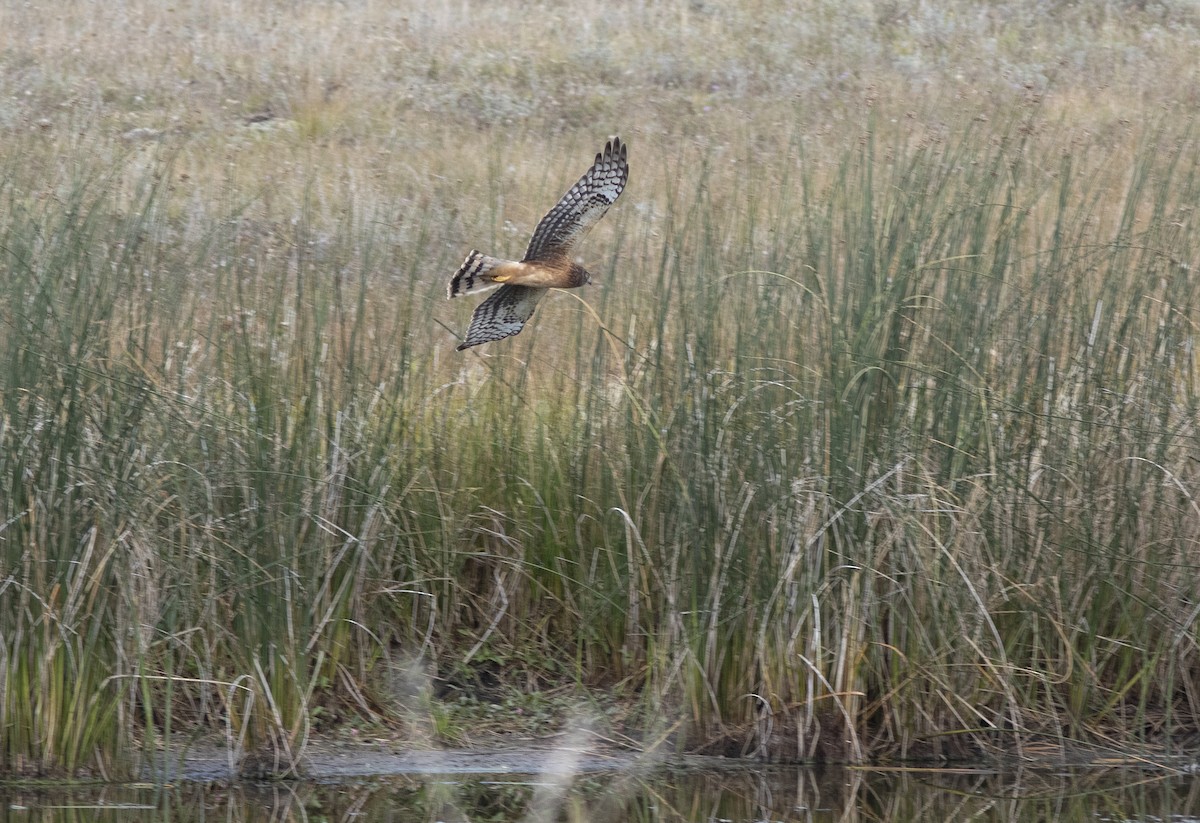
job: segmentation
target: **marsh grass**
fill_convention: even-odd
[[[10,770],[121,772],[134,739],[153,749],[175,729],[217,728],[237,748],[270,752],[269,772],[288,771],[323,718],[349,713],[385,721],[403,703],[388,672],[412,663],[449,674],[489,664],[531,683],[621,684],[645,702],[645,736],[693,745],[733,738],[735,749],[778,757],[928,756],[1125,734],[1147,742],[1194,725],[1195,626],[1195,295],[1191,217],[1197,182],[1191,137],[1148,131],[1125,167],[1059,151],[1052,133],[973,126],[934,140],[864,122],[865,138],[832,167],[809,163],[798,139],[784,164],[730,173],[702,148],[680,157],[701,173],[646,170],[649,219],[613,214],[604,285],[576,302],[558,295],[525,334],[481,356],[450,358],[423,306],[441,290],[422,271],[452,267],[449,255],[418,256],[447,230],[429,213],[411,216],[412,263],[397,272],[376,220],[345,207],[337,224],[318,232],[302,210],[289,222],[262,220],[237,199],[195,242],[182,242],[165,188],[170,162],[128,188],[121,166],[39,202],[5,190],[4,667],[5,762]]]
[[[487,51],[413,71],[454,33],[453,13],[391,22],[410,52],[379,51],[387,36],[344,42],[322,58],[330,77],[290,73],[298,54],[266,47],[255,75],[223,64],[234,40],[270,44],[269,3],[236,30],[220,25],[199,87],[181,96],[189,52],[137,53],[111,72],[110,101],[86,111],[54,102],[85,59],[70,50],[70,17],[27,20],[24,117],[56,112],[6,144],[0,214],[0,765],[4,771],[130,773],[182,733],[216,732],[264,773],[289,773],[313,735],[356,721],[400,725],[407,738],[462,740],[445,695],[496,680],[512,693],[604,688],[627,704],[622,732],[648,744],[828,760],[961,755],[1108,740],[1158,745],[1197,727],[1196,438],[1196,141],[1186,121],[1136,125],[1081,107],[1070,82],[988,85],[989,103],[955,91],[908,108],[902,84],[843,90],[811,112],[795,105],[809,75],[761,71],[787,62],[782,36],[730,40],[698,62],[663,57],[626,89],[608,72],[581,102],[575,62],[490,61]],[[591,126],[641,94],[655,105],[632,104],[633,182],[583,248],[598,286],[550,296],[521,336],[461,355],[452,350],[470,309],[443,299],[444,280],[471,246],[519,255],[528,230],[596,148]],[[856,45],[883,74],[991,24],[952,16],[873,23],[886,48]],[[145,107],[178,124],[159,142],[105,139],[114,111]],[[753,27],[753,16],[688,10],[667,22],[696,47],[714,27]],[[357,65],[388,66],[433,98],[400,106],[390,87],[349,82]],[[541,114],[513,114],[513,88],[552,81],[565,96]],[[853,21],[817,14],[776,21],[814,46]],[[1087,51],[1062,73],[1102,71],[1120,92],[1132,76]],[[711,83],[719,78],[764,104],[748,122]],[[1148,13],[1135,19],[1146,37],[1191,29],[1186,13],[1169,27]],[[474,109],[442,101],[479,67]],[[643,53],[634,34],[611,39],[609,60]],[[313,8],[294,24],[302,31],[336,23]],[[1169,71],[1170,49],[1144,53],[1125,52]],[[488,12],[500,29],[520,22],[499,4]],[[1110,45],[1130,34],[1100,15]],[[591,110],[585,130],[561,119]]]

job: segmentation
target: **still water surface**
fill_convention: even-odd
[[[41,823],[88,821],[452,821],[674,821],[685,823],[789,821],[922,821],[1200,821],[1200,777],[1131,771],[1036,772],[1021,774],[868,771],[837,769],[770,768],[709,771],[659,769],[635,775],[588,773],[561,782],[533,775],[421,774],[340,783],[206,784],[184,782],[170,786],[83,786],[67,790],[0,785],[0,821],[37,821]]]

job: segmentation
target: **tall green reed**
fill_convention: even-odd
[[[441,310],[442,274],[455,268],[461,234],[500,237],[495,225],[467,225],[410,191],[387,205],[318,190],[294,209],[240,193],[190,216],[159,186],[96,178],[49,202],[6,189],[4,312],[2,692],[6,769],[127,771],[132,740],[150,754],[180,730],[219,730],[236,749],[268,753],[267,771],[287,772],[317,728],[351,714],[387,720],[414,708],[407,679],[493,666],[514,684],[618,685],[641,700],[647,743],[732,741],[728,749],[783,757],[861,759],[883,752],[925,756],[1120,731],[1145,737],[1196,723],[1187,696],[1194,687],[1194,465],[1196,288],[1189,277],[1197,171],[1183,140],[1151,132],[1127,164],[1064,146],[1048,126],[1014,119],[1011,125],[917,132],[873,122],[836,163],[817,158],[800,131],[769,157],[756,141],[705,149],[683,144],[635,167],[636,180],[589,244],[599,287],[552,295],[519,338],[456,355],[444,327],[466,321],[456,302]]]
[[[682,280],[677,313],[646,338],[673,342],[678,380],[644,390],[664,471],[640,498],[672,508],[667,517],[632,516],[610,540],[635,543],[648,568],[640,600],[658,602],[669,613],[645,621],[646,636],[673,639],[665,668],[704,738],[725,722],[787,729],[791,756],[863,757],[880,747],[923,754],[1027,742],[1030,734],[1085,735],[1110,722],[1138,735],[1161,727],[1187,691],[1179,657],[1193,630],[1185,608],[1195,590],[1179,576],[1194,537],[1194,508],[1186,488],[1195,399],[1177,364],[1189,368],[1195,294],[1181,267],[1193,248],[1184,226],[1193,172],[1178,174],[1179,155],[1141,148],[1130,181],[1110,169],[1095,177],[1081,175],[1068,155],[1048,174],[1027,128],[1005,135],[964,133],[916,145],[891,143],[882,162],[873,132],[819,183],[802,161],[795,175],[804,201],[755,237],[751,218],[779,197],[768,174],[747,184],[747,201],[707,210],[714,186],[699,184],[677,233],[663,232]],[[1134,379],[1088,365],[1100,349]],[[766,272],[737,260],[748,248],[775,262]],[[1096,415],[1128,421],[1095,429]],[[1136,560],[1141,546],[1154,546],[1154,560]],[[1170,692],[1156,686],[1168,670],[1174,678]],[[975,732],[948,740],[941,733],[953,729]]]
[[[148,184],[130,192],[131,209],[123,211],[110,208],[111,177],[72,178],[57,196],[39,201],[21,196],[12,185],[4,187],[3,411],[0,432],[3,491],[0,498],[3,543],[0,612],[0,724],[5,730],[2,762],[19,771],[121,769],[128,759],[117,733],[121,703],[130,694],[145,638],[142,608],[155,594],[146,574],[150,551],[140,515],[137,475],[156,450],[138,438],[150,414],[152,385],[121,350],[141,333],[126,296],[143,288],[144,248],[155,243],[158,188]]]

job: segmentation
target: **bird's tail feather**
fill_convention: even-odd
[[[489,274],[492,270],[508,262],[497,258],[485,255],[473,249],[458,270],[451,279],[448,288],[448,297],[451,298],[492,287],[497,284]]]

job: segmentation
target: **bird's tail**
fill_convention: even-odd
[[[491,287],[497,284],[491,275],[492,270],[509,262],[500,259],[485,255],[473,249],[458,270],[450,280],[448,288],[448,297],[452,298]]]

